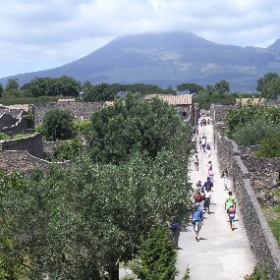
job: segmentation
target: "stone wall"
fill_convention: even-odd
[[[270,163],[266,158],[261,160],[251,157],[249,160],[248,156],[242,158],[239,148],[234,141],[228,139],[215,130],[215,136],[220,167],[228,166],[230,170],[234,193],[237,199],[239,210],[242,216],[250,242],[252,251],[255,255],[258,261],[269,265],[270,273],[272,279],[276,277],[275,270],[280,270],[280,252],[279,247],[272,233],[267,221],[261,208],[254,189],[254,170],[258,173],[266,172],[262,168]],[[266,183],[263,182],[263,188],[267,187]],[[270,169],[271,173],[277,168]],[[279,162],[278,159],[274,161]]]
[[[41,134],[35,134],[33,136],[15,140],[0,141],[0,151],[15,150],[25,150],[31,154],[32,155],[40,159],[43,159],[44,157],[43,147],[43,143]]]
[[[44,104],[35,104],[33,108],[34,122],[35,126],[36,125],[42,122],[43,117],[45,114],[47,110],[55,108],[63,109],[68,110],[72,113],[76,120],[90,119],[91,116],[94,111],[102,107],[104,102],[80,102],[66,101],[64,102],[51,102]]]
[[[40,159],[31,155],[25,150],[8,150],[4,151],[0,151],[0,169],[7,173],[10,173],[14,171],[19,171],[28,174],[34,170],[34,169],[38,168],[42,169],[46,171],[49,169],[52,163],[48,162],[48,161]],[[62,168],[67,168],[71,167],[71,163],[66,161],[67,162],[58,162],[57,164]]]

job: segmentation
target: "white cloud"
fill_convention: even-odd
[[[280,4],[279,0],[184,0],[39,0],[10,0],[1,4],[0,49],[0,77],[21,73],[53,68],[78,59],[92,52],[116,36],[146,32],[175,31],[191,31],[209,40],[221,43],[245,46],[252,45],[265,47],[280,37]]]

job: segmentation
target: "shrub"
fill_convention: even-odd
[[[270,137],[261,141],[259,150],[257,151],[256,155],[259,157],[280,157],[280,142],[279,140],[280,134],[278,133]]]
[[[260,118],[256,119],[250,120],[243,125],[238,127],[234,133],[232,135],[232,139],[239,145],[243,145],[247,146],[251,145],[258,144],[263,140],[267,138],[271,135],[275,134],[280,130],[280,126],[278,125],[274,125],[270,124],[263,118]]]

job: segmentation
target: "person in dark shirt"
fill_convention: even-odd
[[[205,183],[203,185],[203,190],[206,189],[206,186],[209,186],[211,191],[213,191],[213,183],[211,181],[210,177],[207,177],[207,179]]]

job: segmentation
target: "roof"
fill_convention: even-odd
[[[72,98],[65,99],[67,98],[63,99],[59,99],[57,102],[59,103],[60,102],[75,102],[75,100],[76,99]]]
[[[15,109],[16,110],[22,110],[28,112],[30,109],[30,105],[28,104],[13,104],[15,105],[10,105],[6,107],[9,108],[11,110]]]
[[[152,99],[157,96],[161,99],[167,102],[168,104],[173,105],[191,105],[192,103],[192,95],[190,94],[181,94],[177,95],[165,94],[148,94],[150,95],[146,95],[143,99],[149,101]]]
[[[256,105],[264,104],[266,101],[266,99],[264,98],[237,98],[236,100],[236,104],[239,104],[241,101],[241,105],[253,104]]]

